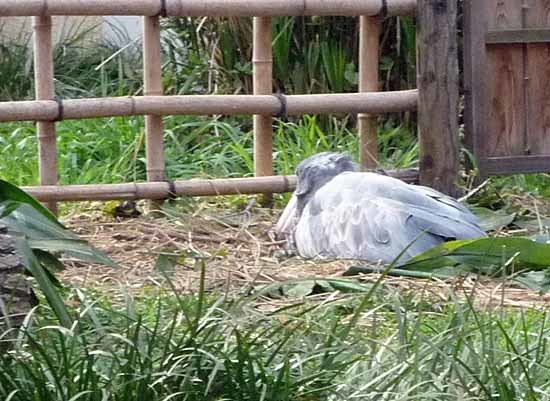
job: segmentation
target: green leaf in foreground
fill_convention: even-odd
[[[407,262],[388,272],[389,275],[425,279],[450,279],[467,273],[490,274],[498,272],[502,273],[508,262],[512,261],[513,271],[509,271],[511,281],[537,291],[542,292],[550,291],[550,244],[537,242],[526,238],[510,237],[508,238],[486,238],[446,242],[413,258]],[[379,273],[382,271],[377,267],[365,266],[353,266],[344,274],[350,276],[365,273]]]
[[[39,249],[45,252],[56,253],[61,253],[67,256],[81,261],[102,264],[115,268],[119,266],[104,253],[90,245],[88,242],[80,239],[77,235],[66,229],[61,225],[52,221],[28,203],[11,202],[11,212],[6,216],[2,220],[7,227],[10,233],[19,238],[24,238],[28,241],[28,245],[34,250]],[[2,204],[0,201],[0,208]]]
[[[503,209],[496,211],[481,207],[475,207],[471,209],[474,214],[478,217],[478,224],[482,230],[487,231],[498,230],[503,228],[514,222],[516,217],[516,213],[508,213]]]
[[[550,267],[550,245],[536,242],[526,238],[509,237],[507,238],[484,238],[469,240],[463,240],[446,242],[419,255],[399,266],[401,269],[429,271],[446,266],[464,265],[477,268],[496,266],[501,266],[509,260],[514,257],[515,266],[532,270],[543,270]]]
[[[274,297],[287,296],[291,298],[301,298],[316,294],[327,293],[338,291],[345,293],[368,293],[371,289],[371,285],[364,285],[352,280],[346,279],[331,279],[316,279],[294,280],[276,283],[262,287],[257,295]]]
[[[168,276],[173,276],[176,270],[177,261],[178,257],[176,255],[164,254],[160,254],[157,259],[155,265],[154,269],[155,271]]]
[[[0,220],[7,228],[10,235],[15,238],[18,252],[21,256],[27,273],[33,277],[62,325],[67,328],[72,327],[73,320],[64,303],[59,291],[61,284],[55,277],[55,273],[63,269],[63,265],[58,258],[60,254],[86,262],[98,263],[114,267],[119,266],[105,254],[92,246],[67,229],[46,209],[37,201],[16,187],[0,179]]]
[[[33,197],[29,195],[24,191],[6,181],[0,179],[0,204],[5,204],[5,202],[16,202],[22,204],[28,204],[35,210],[53,223],[63,228],[63,226],[52,213]]]
[[[66,328],[72,328],[73,320],[58,291],[52,282],[50,276],[41,264],[26,241],[19,239],[17,245],[23,259],[23,263],[30,272],[37,282],[44,295],[61,323]]]

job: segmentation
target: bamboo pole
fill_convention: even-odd
[[[24,187],[23,190],[41,201],[100,201],[113,200],[166,199],[171,193],[171,185],[166,182],[146,182],[140,183],[90,185],[54,186],[30,187]],[[292,192],[296,187],[296,176],[269,176],[264,177],[199,180],[175,181],[173,187],[177,196],[208,196]],[[413,169],[403,170],[386,171],[387,174],[407,182],[414,183],[418,182],[418,171]]]
[[[215,17],[230,16],[253,17],[319,15],[337,15],[348,16],[363,15],[372,16],[380,14],[385,1],[388,15],[415,15],[417,0],[267,0],[1,0],[0,5],[0,15],[5,17],[14,16],[29,16],[40,15],[44,16],[63,15],[124,15],[155,16],[166,10],[166,16],[210,16]],[[161,9],[164,1],[165,10]]]
[[[272,94],[273,80],[272,32],[272,22],[270,17],[254,17],[253,22],[253,77],[254,95],[267,95]],[[254,172],[256,177],[273,175],[273,161],[272,157],[273,149],[273,129],[272,112],[261,115],[254,115]],[[262,204],[269,204],[272,198],[265,194],[262,200]]]
[[[379,90],[379,41],[381,26],[380,17],[360,16],[360,39],[359,62],[359,92],[375,92]],[[362,113],[358,115],[358,127],[360,146],[360,163],[363,169],[374,168],[378,165],[378,127],[376,115]]]
[[[272,95],[188,95],[186,96],[156,96],[79,99],[68,99],[63,101],[63,116],[64,120],[126,116],[157,115],[212,115],[216,114],[231,115],[269,114],[276,115],[280,110],[280,100]],[[287,115],[346,113],[359,113],[380,114],[392,112],[417,111],[418,90],[363,93],[305,95],[296,95],[286,96]],[[50,121],[58,118],[58,102],[51,100],[36,101],[0,102],[0,122],[41,120]]]
[[[143,53],[144,75],[144,96],[163,96],[162,77],[161,52],[161,34],[160,19],[157,15],[153,17],[147,16],[143,18]],[[161,181],[165,180],[165,166],[163,136],[163,125],[162,116],[158,115],[148,115],[145,117],[146,139],[147,177],[149,181]]]
[[[34,66],[35,88],[35,96],[37,100],[50,100],[55,98],[54,74],[53,51],[52,28],[52,17],[33,17],[34,41]],[[55,122],[49,121],[38,121],[37,125],[37,129],[39,157],[39,173],[41,185],[56,185],[58,180],[56,134]],[[53,213],[57,213],[57,206],[55,202],[50,202],[46,205]]]

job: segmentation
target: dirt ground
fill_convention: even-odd
[[[315,278],[340,278],[350,266],[366,263],[354,261],[339,261],[325,262],[306,260],[285,255],[280,242],[275,241],[269,233],[281,211],[246,207],[239,212],[208,202],[197,203],[180,210],[174,208],[160,216],[141,216],[134,218],[113,217],[104,211],[101,204],[90,204],[80,208],[65,217],[63,221],[68,227],[98,248],[104,251],[121,265],[119,269],[68,261],[68,268],[61,276],[61,280],[72,286],[83,287],[98,287],[116,297],[127,291],[138,293],[150,287],[166,286],[166,277],[154,267],[160,254],[171,255],[177,258],[177,265],[170,279],[179,292],[192,293],[198,290],[202,263],[206,265],[206,287],[208,291],[227,293],[242,293],[258,286],[291,280]],[[417,279],[397,277],[386,277],[384,283],[397,291],[408,291],[423,297],[427,296],[435,302],[446,302],[455,297],[475,294],[476,303],[488,306],[527,307],[545,307],[550,304],[550,294],[543,295],[500,280],[481,280],[475,277],[459,278],[449,281]],[[375,282],[378,278],[377,273],[358,277],[363,282]]]

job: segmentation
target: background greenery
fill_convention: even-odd
[[[164,83],[166,94],[251,93],[251,19],[235,18],[211,19],[179,18],[163,20]],[[357,22],[355,18],[332,17],[304,17],[300,18],[275,18],[274,23],[274,89],[292,93],[316,93],[357,91]],[[145,179],[143,118],[111,118],[58,123],[58,138],[60,179],[63,184],[120,182]],[[252,174],[252,126],[250,117],[181,117],[166,117],[166,159],[170,177],[179,179],[200,176],[244,176]],[[90,43],[86,38],[87,31],[77,34],[69,31],[55,48],[55,77],[57,94],[65,98],[137,95],[141,94],[141,50],[138,44],[132,44],[119,53],[115,43]],[[312,116],[275,122],[275,166],[278,173],[291,173],[301,159],[315,152],[326,150],[347,151],[355,157],[357,150],[354,115],[335,115],[331,116]],[[393,18],[385,20],[382,40],[381,85],[384,89],[402,89],[415,87],[415,27],[412,18]],[[33,124],[0,124],[0,177],[19,185],[38,184],[37,145]],[[30,38],[9,39],[0,33],[0,80],[0,100],[33,99],[33,79]],[[381,164],[386,167],[409,167],[417,164],[417,149],[414,136],[414,116],[404,114],[385,117],[380,122]]]

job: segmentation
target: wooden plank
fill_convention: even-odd
[[[486,156],[484,137],[487,130],[486,126],[488,110],[487,93],[487,55],[484,38],[487,28],[487,20],[488,8],[485,3],[478,0],[464,0],[464,81],[465,103],[464,117],[465,129],[465,144],[475,157],[479,168]],[[481,167],[479,173],[479,180],[485,179],[485,173]]]
[[[419,100],[418,111],[418,120],[420,151],[420,184],[431,186],[447,194],[456,195],[457,191],[456,182],[458,175],[458,88],[459,84],[457,38],[457,1],[448,1],[419,0],[417,13],[418,21],[417,43]]]
[[[550,156],[510,156],[506,157],[498,157],[488,158],[485,163],[485,167],[488,175],[491,175],[529,173],[537,173],[548,172],[550,169]]]
[[[526,128],[523,113],[525,109],[523,80],[524,74],[524,58],[523,45],[502,44],[491,46],[487,49],[488,91],[488,99],[489,109],[486,133],[480,132],[476,134],[485,136],[485,151],[488,156],[500,156],[519,155],[523,154]],[[488,8],[488,30],[507,29],[522,29],[522,2],[517,0],[486,1]]]
[[[486,35],[486,44],[510,44],[514,43],[518,44],[529,43],[545,43],[550,42],[550,29],[507,29],[503,30],[488,31]]]
[[[526,73],[527,81],[526,120],[528,125],[527,134],[526,152],[532,155],[550,155],[550,43],[544,44],[527,44],[527,69]],[[534,0],[527,12],[526,23],[528,28],[550,30],[550,0]],[[548,163],[545,171],[550,171],[550,163]]]

